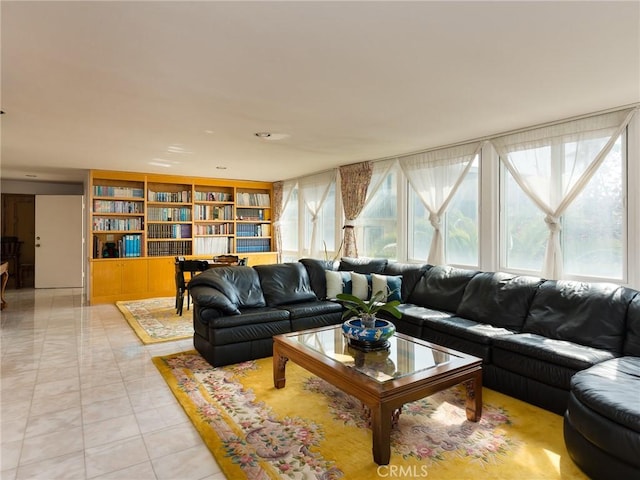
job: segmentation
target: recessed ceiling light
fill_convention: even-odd
[[[161,159],[155,159],[152,161],[148,162],[149,164],[150,165],[162,167],[166,168],[170,168],[171,166],[171,164],[165,160]]]
[[[255,136],[264,140],[272,141],[277,140],[281,140],[289,137],[291,135],[282,133],[262,132],[258,132],[254,134]]]

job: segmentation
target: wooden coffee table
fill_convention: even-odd
[[[288,360],[292,361],[345,392],[360,400],[369,411],[373,438],[373,460],[380,465],[387,465],[390,459],[390,437],[392,426],[398,420],[403,404],[418,400],[460,383],[466,386],[466,415],[468,420],[476,422],[482,417],[482,378],[481,359],[450,349],[397,333],[391,338],[389,350],[364,352],[351,348],[339,325],[274,336],[273,357],[273,368],[274,384],[277,389],[285,387],[285,368]]]

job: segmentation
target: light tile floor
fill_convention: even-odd
[[[8,307],[1,312],[0,417],[0,478],[4,480],[43,479],[193,480],[199,479],[220,480],[225,478],[214,459],[151,361],[153,356],[193,349],[191,339],[144,346],[114,305],[85,306],[81,289],[23,289],[6,291]]]

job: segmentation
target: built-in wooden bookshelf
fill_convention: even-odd
[[[92,246],[92,258],[102,258],[139,257],[144,255],[142,237],[144,232],[145,212],[145,184],[144,179],[130,174],[123,174],[118,178],[107,178],[95,177],[92,182],[91,216]]]
[[[234,237],[236,233],[235,218],[235,187],[218,187],[195,184],[194,189],[194,248],[197,253],[206,252],[210,254],[223,254],[235,252]]]
[[[91,207],[88,220],[93,244],[90,255],[91,273],[91,287],[90,302],[96,303],[138,298],[173,295],[174,257],[207,258],[229,253],[248,258],[250,265],[272,263],[278,259],[273,246],[271,217],[272,183],[261,182],[111,171],[90,171]],[[136,259],[135,265],[126,262]],[[140,278],[130,279],[130,274]]]

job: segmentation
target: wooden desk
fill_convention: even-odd
[[[8,270],[9,264],[8,262],[3,262],[0,266],[0,274],[1,280],[0,293],[0,297],[1,301],[0,310],[2,310],[7,306],[4,295],[7,282],[8,282],[9,272]]]
[[[208,268],[226,267],[231,266],[235,266],[238,264],[236,263],[230,263],[222,262],[208,261]]]

